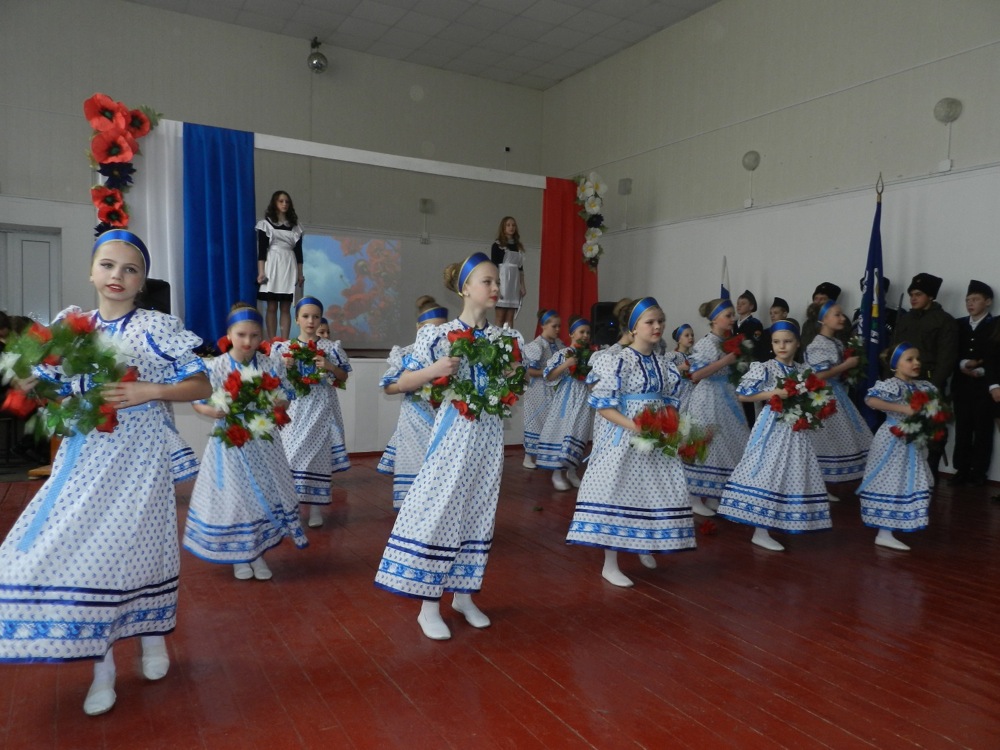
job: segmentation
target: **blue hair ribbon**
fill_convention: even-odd
[[[658,303],[654,297],[643,297],[636,302],[633,307],[628,320],[628,330],[634,330],[637,323],[642,314],[647,310],[653,307],[659,307]]]
[[[148,277],[150,269],[150,256],[147,247],[139,237],[130,231],[123,229],[113,229],[100,234],[96,239],[92,251],[92,255],[104,244],[115,241],[123,242],[132,246],[140,253],[143,258],[145,266],[145,272]]]

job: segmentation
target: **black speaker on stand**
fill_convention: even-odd
[[[591,343],[599,347],[604,347],[616,343],[620,336],[620,328],[618,322],[614,317],[613,310],[616,302],[596,302],[591,309]]]
[[[170,292],[170,283],[164,280],[147,278],[145,284],[145,289],[136,296],[136,307],[144,309],[153,310],[169,314],[171,313]]]

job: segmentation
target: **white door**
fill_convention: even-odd
[[[60,292],[61,244],[59,234],[49,234],[17,232],[0,232],[0,251],[5,257],[0,267],[6,271],[0,307],[10,315],[21,315],[29,317],[47,326],[60,309]]]

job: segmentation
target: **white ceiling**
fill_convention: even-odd
[[[713,4],[716,0],[130,0],[144,5],[303,39],[303,66],[310,50],[307,40],[318,37],[326,54],[332,58],[332,48],[344,48],[540,90],[544,90],[570,76]]]

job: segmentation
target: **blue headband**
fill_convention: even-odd
[[[653,297],[643,297],[634,304],[628,320],[628,328],[630,331],[634,330],[640,316],[647,310],[654,307],[659,307],[658,302]]]
[[[895,370],[899,360],[902,355],[906,350],[916,348],[914,345],[908,342],[901,342],[893,351],[889,360],[889,365],[891,370]]]
[[[683,324],[675,329],[672,334],[672,337],[675,342],[679,342],[679,339],[685,330],[693,330],[689,324]]]
[[[539,326],[545,326],[546,322],[554,317],[558,317],[558,312],[550,309],[545,311],[539,319]]]
[[[448,310],[444,307],[436,307],[426,311],[418,316],[417,321],[418,323],[422,323],[428,320],[437,319],[447,319],[448,315]]]
[[[240,322],[249,321],[254,322],[263,327],[264,322],[260,313],[254,308],[241,308],[230,313],[227,319],[227,329]]]
[[[582,326],[590,326],[590,321],[582,318],[578,318],[570,325],[569,332],[571,334],[578,328]]]
[[[322,312],[323,307],[322,303],[316,297],[306,296],[301,299],[295,304],[294,308],[297,315],[301,307],[308,304],[318,306]]]
[[[123,242],[132,246],[139,251],[144,260],[146,276],[148,276],[150,269],[150,258],[148,250],[145,245],[139,237],[130,231],[123,229],[113,229],[103,233],[96,238],[92,251],[92,255],[97,251],[100,246],[109,242],[116,241]]]
[[[730,309],[733,308],[733,303],[728,299],[720,301],[720,302],[710,313],[708,318],[711,322],[726,309]]]
[[[320,322],[322,325],[326,325],[329,326],[329,322],[327,318],[323,317],[321,317]]]
[[[771,327],[771,332],[773,333],[779,331],[788,331],[793,333],[798,338],[800,338],[800,331],[798,326],[794,322],[787,320],[781,320],[773,323]]]
[[[468,257],[462,265],[458,277],[457,292],[461,294],[465,284],[474,269],[479,265],[485,262],[489,263],[492,260],[482,252],[478,252]]]
[[[818,312],[817,320],[821,322],[825,316],[829,311],[834,306],[838,304],[836,299],[829,299],[827,302],[823,303]]]

